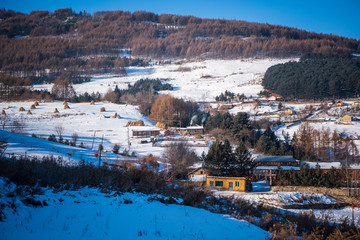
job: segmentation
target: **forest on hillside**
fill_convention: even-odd
[[[262,83],[264,88],[276,93],[286,98],[307,99],[333,99],[355,97],[360,96],[360,58],[355,58],[351,55],[344,55],[332,54],[328,55],[320,54],[305,54],[301,57],[299,62],[290,62],[273,66],[269,68],[266,72]]]
[[[33,82],[37,80],[34,76],[51,76],[54,80],[62,73],[66,72],[71,78],[76,78],[82,74],[90,74],[100,72],[115,72],[124,73],[123,68],[132,65],[143,65],[147,63],[135,58],[129,59],[121,55],[124,49],[130,50],[133,57],[160,58],[228,58],[251,57],[280,57],[297,56],[307,52],[332,53],[351,53],[360,51],[360,41],[333,35],[312,33],[289,27],[232,20],[204,19],[191,16],[182,16],[170,14],[155,14],[150,12],[138,11],[132,13],[121,11],[104,11],[96,12],[91,15],[85,12],[77,13],[70,8],[56,10],[52,12],[46,11],[33,11],[29,14],[20,13],[9,10],[0,10],[0,70],[8,74],[24,77],[29,77]]]

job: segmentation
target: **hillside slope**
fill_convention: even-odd
[[[57,10],[53,12],[41,11],[34,11],[29,14],[16,13],[10,10],[6,11],[0,11],[0,49],[2,53],[0,57],[0,66],[2,71],[18,74],[20,70],[24,76],[57,75],[66,68],[67,76],[72,78],[84,73],[118,71],[127,66],[145,64],[140,61],[131,61],[121,58],[124,48],[130,50],[133,56],[164,58],[229,58],[252,57],[289,57],[298,56],[305,52],[338,53],[349,53],[359,51],[360,41],[332,35],[320,34],[313,33],[289,27],[232,20],[204,19],[191,16],[182,16],[167,14],[158,15],[150,12],[139,11],[134,13],[119,11],[95,12],[93,16],[81,13],[76,13],[69,8]]]

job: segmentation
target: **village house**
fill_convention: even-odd
[[[296,114],[294,113],[296,112],[291,109],[287,109],[283,112],[287,115],[291,115]]]
[[[133,126],[135,127],[131,127],[132,135],[134,137],[155,137],[160,135],[160,129],[156,127],[142,126]]]
[[[197,167],[199,168],[195,168],[190,171],[188,175],[188,179],[193,182],[205,182],[206,180],[206,172],[204,168],[202,167]]]
[[[250,180],[247,179],[243,177],[232,177],[212,176],[207,176],[206,179],[206,185],[207,189],[211,190],[215,190],[236,191],[243,192],[247,191],[251,191],[251,185]]]
[[[326,172],[331,171],[329,170],[333,168],[337,171],[342,171],[343,167],[341,163],[342,162],[306,162],[304,161],[300,163],[303,164],[307,164],[309,167],[314,169],[318,167],[319,165],[319,167],[322,172]],[[349,167],[349,172],[351,172],[354,178],[359,179],[360,177],[360,165],[358,164],[350,164]]]
[[[191,135],[203,135],[204,133],[204,127],[202,126],[188,126],[190,127],[186,127],[187,132]]]
[[[254,159],[255,167],[253,170],[253,174],[254,176],[263,177],[271,177],[277,175],[274,173],[278,170],[289,171],[293,170],[297,171],[300,170],[300,165],[301,165],[300,161],[295,159],[291,156],[261,156]]]

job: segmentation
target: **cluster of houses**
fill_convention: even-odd
[[[261,156],[254,159],[255,167],[252,172],[252,175],[257,179],[265,179],[269,181],[270,187],[272,184],[272,180],[276,178],[276,171],[280,170],[283,171],[299,171],[302,164],[307,164],[311,168],[315,168],[319,165],[320,170],[327,173],[332,168],[339,171],[342,167],[341,162],[306,162],[297,160],[290,156]],[[231,177],[209,176],[203,167],[198,167],[189,173],[189,180],[206,183],[206,187],[210,190],[241,191],[239,192],[251,191],[250,177]],[[360,165],[351,165],[349,171],[352,171],[353,175],[360,179]]]

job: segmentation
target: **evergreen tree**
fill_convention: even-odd
[[[217,140],[210,146],[207,156],[206,154],[205,162],[206,168],[210,171],[212,175],[222,175],[223,162],[223,158],[224,146],[221,141]]]
[[[119,149],[120,149],[119,145],[116,144],[114,145],[112,150],[114,154],[118,154],[119,153]]]
[[[225,139],[223,147],[223,159],[221,168],[223,169],[223,173],[228,176],[231,175],[231,171],[234,167],[235,159],[230,143],[228,140],[229,139]]]
[[[255,166],[254,162],[251,159],[251,154],[245,146],[243,142],[242,143],[241,141],[235,150],[234,157],[235,161],[234,162],[235,164],[231,173],[232,176],[238,176],[242,177],[244,176],[248,176],[250,172]]]

